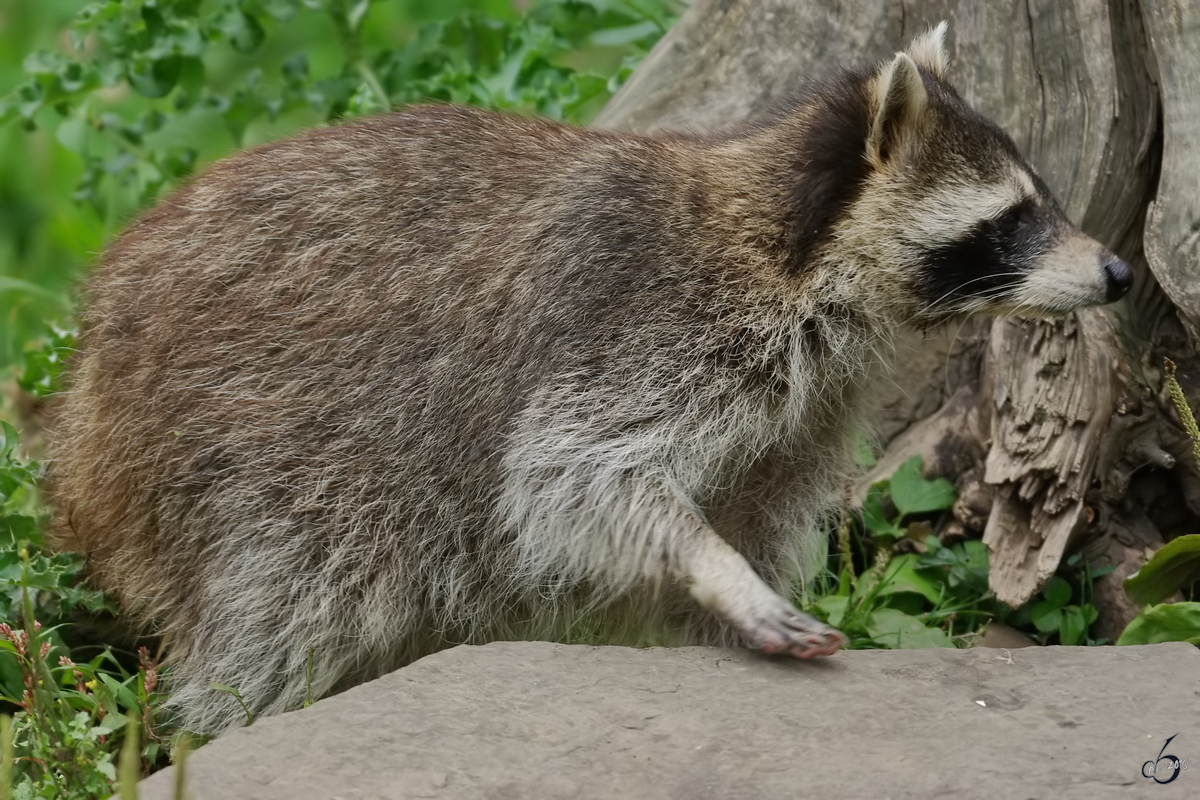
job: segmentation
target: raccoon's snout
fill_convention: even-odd
[[[1133,279],[1132,270],[1125,262],[1110,254],[1102,258],[1102,268],[1107,281],[1106,298],[1108,302],[1117,301],[1127,293],[1132,285]]]

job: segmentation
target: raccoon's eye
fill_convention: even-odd
[[[1027,220],[1028,216],[1025,205],[1021,204],[1013,207],[1008,210],[1001,216],[994,221],[996,226],[1003,234],[1014,234]]]

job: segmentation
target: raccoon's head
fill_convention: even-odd
[[[850,173],[838,213],[829,219],[822,246],[823,256],[854,265],[860,288],[902,318],[927,322],[970,311],[1013,311],[1035,315],[1062,313],[1083,306],[1116,301],[1128,291],[1133,277],[1129,267],[1067,220],[1048,189],[1002,130],[968,106],[945,80],[947,59],[943,45],[946,23],[941,23],[877,70],[849,75],[826,88],[806,126],[811,138],[822,139],[820,113],[859,130],[850,145],[843,135],[838,147],[859,149],[841,154],[853,165],[838,168]]]

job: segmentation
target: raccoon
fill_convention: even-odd
[[[788,598],[821,560],[826,522],[852,469],[852,434],[869,417],[871,384],[898,326],[930,326],[970,312],[1053,314],[1119,299],[1131,286],[1131,269],[1070,223],[1008,136],[966,104],[946,80],[945,23],[879,66],[844,71],[806,88],[769,120],[713,136],[619,134],[447,105],[428,105],[312,131],[220,162],[140,218],[110,247],[86,287],[80,344],[49,448],[56,545],[86,553],[92,579],[169,646],[171,703],[185,728],[213,734],[240,723],[244,712],[212,683],[234,685],[253,714],[275,713],[379,675],[442,647],[516,637],[620,643],[734,643],[802,658],[836,652],[845,637],[797,610]]]

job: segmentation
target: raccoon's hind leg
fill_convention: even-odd
[[[690,535],[679,537],[674,554],[675,571],[697,601],[736,629],[751,647],[767,653],[788,653],[798,658],[833,654],[847,642],[840,632],[801,612],[770,588],[739,553],[708,526],[698,520]]]

